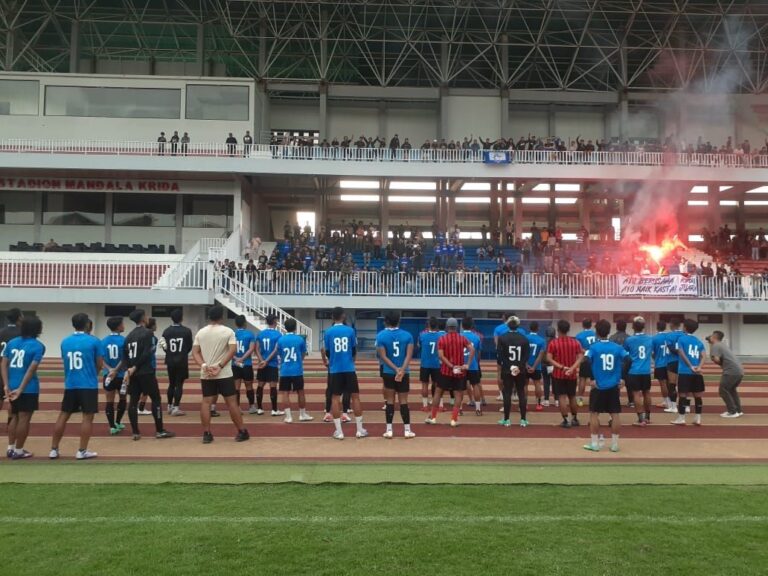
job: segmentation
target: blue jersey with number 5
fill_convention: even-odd
[[[624,359],[628,356],[628,352],[616,343],[605,340],[600,340],[591,345],[589,349],[584,352],[587,359],[591,364],[593,376],[598,389],[609,389],[618,386],[622,376],[622,368]]]
[[[413,338],[411,334],[405,330],[397,328],[395,329],[386,329],[379,333],[377,337],[377,346],[383,348],[388,359],[399,368],[404,364],[407,354],[407,347],[413,344]],[[392,375],[396,372],[387,364],[382,362],[383,373]]]
[[[356,342],[356,337],[354,329],[343,324],[336,324],[324,332],[324,348],[329,360],[329,371],[331,374],[340,373],[355,372],[355,366],[354,357]]]
[[[304,372],[303,364],[303,360],[307,350],[305,338],[292,333],[288,333],[280,338],[277,345],[280,365],[280,377],[292,377],[303,376]]]

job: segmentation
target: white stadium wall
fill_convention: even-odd
[[[345,136],[356,138],[361,135],[372,137],[380,136],[385,137],[389,135],[380,133],[379,112],[377,108],[350,106],[346,106],[341,101],[328,106],[328,141],[335,137],[340,140]]]
[[[464,137],[481,136],[495,140],[500,137],[501,121],[501,100],[497,97],[471,96],[447,96],[443,98],[441,122],[442,126],[442,135],[446,140],[457,139],[463,140]]]
[[[544,110],[516,109],[516,105],[513,102],[510,106],[509,120],[506,134],[516,139],[521,137],[525,137],[529,134],[537,137],[542,136],[549,135],[549,117],[548,112]]]
[[[269,127],[263,127],[262,130],[272,129],[273,130],[320,130],[320,118],[318,105],[317,101],[297,101],[295,102],[270,102],[269,109]]]
[[[585,140],[591,140],[595,141],[605,137],[605,114],[601,112],[583,111],[557,111],[555,114],[555,133],[551,136],[558,136],[567,142],[574,141],[579,135]]]
[[[398,133],[401,142],[408,137],[414,149],[423,144],[425,140],[434,138],[437,133],[439,121],[439,116],[437,108],[434,104],[428,105],[421,104],[417,107],[410,108],[392,107],[387,108],[385,118],[387,138],[391,138]]]

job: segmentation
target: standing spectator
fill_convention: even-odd
[[[186,156],[188,151],[188,147],[190,142],[190,138],[187,132],[184,132],[183,136],[181,138],[181,152],[183,156]]]
[[[170,140],[171,146],[171,154],[175,156],[178,152],[178,147],[179,141],[180,139],[177,131],[174,131],[174,132]]]
[[[227,146],[227,152],[229,156],[235,156],[237,146],[238,142],[231,132],[230,132],[225,142]]]
[[[165,145],[167,141],[166,137],[164,132],[161,132],[160,135],[157,140],[158,146],[158,154],[162,156],[165,152]]]
[[[252,136],[250,135],[250,131],[247,130],[243,137],[244,151],[244,157],[249,157],[252,148],[253,142]]]

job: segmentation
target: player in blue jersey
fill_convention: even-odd
[[[678,338],[676,345],[679,360],[678,399],[678,416],[672,423],[676,425],[686,425],[686,410],[690,405],[689,397],[694,396],[695,409],[694,425],[700,426],[702,424],[703,396],[705,389],[704,379],[701,371],[705,358],[705,347],[702,341],[694,335],[698,327],[698,321],[691,319],[685,319],[683,323],[684,334]]]
[[[414,343],[412,335],[399,327],[400,321],[400,312],[389,310],[385,316],[385,329],[377,335],[377,353],[383,367],[383,383],[386,406],[385,410],[386,430],[383,437],[387,439],[393,439],[393,423],[395,407],[394,403],[396,394],[400,409],[400,413],[404,426],[404,437],[408,439],[416,437],[410,426],[410,413],[408,403],[408,397],[410,386],[410,363],[413,357]]]
[[[306,401],[304,387],[304,359],[307,354],[306,339],[296,334],[297,323],[295,319],[290,318],[285,321],[286,334],[278,340],[279,369],[280,373],[279,388],[282,404],[285,408],[285,415],[284,422],[293,423],[289,393],[296,392],[298,399],[298,404],[300,412],[299,421],[312,421],[313,417],[306,412]]]
[[[246,391],[246,395],[248,402],[248,413],[253,414],[257,412],[257,408],[255,402],[255,395],[253,387],[254,375],[252,358],[256,345],[256,337],[253,332],[246,328],[246,317],[243,315],[238,315],[235,320],[237,330],[235,331],[236,345],[236,353],[232,361],[232,368],[234,380],[236,388],[236,400],[239,408],[241,404],[241,389],[244,383]]]
[[[127,409],[127,396],[125,392],[121,392],[125,370],[119,370],[113,378],[109,378],[110,371],[118,367],[123,359],[125,339],[121,334],[125,331],[123,318],[119,316],[108,318],[107,323],[110,334],[101,340],[101,354],[104,362],[103,379],[103,384],[106,395],[106,402],[105,411],[110,430],[110,434],[115,435],[121,432],[126,426],[122,423],[122,419]],[[117,414],[115,410],[115,394],[118,396]]]
[[[502,323],[495,328],[493,333],[494,343],[494,349],[498,349],[498,343],[499,337],[508,332],[509,328],[507,325],[507,320],[511,314],[506,312],[502,314]],[[503,400],[503,387],[501,371],[502,358],[497,357],[497,381],[498,393],[497,400]],[[513,401],[515,400],[517,392],[513,391]]]
[[[482,346],[482,339],[479,333],[474,330],[474,323],[472,317],[466,316],[462,320],[462,329],[461,333],[472,345],[475,352],[466,374],[467,380],[467,386],[470,405],[474,405],[475,411],[477,416],[482,416],[483,393],[481,384],[482,376],[479,359]],[[465,362],[469,360],[470,353],[469,349],[465,349],[464,353],[465,357]]]
[[[584,404],[583,397],[586,391],[586,386],[593,379],[591,369],[591,364],[588,362],[583,362],[579,368],[578,392],[577,405],[581,407]],[[582,321],[582,331],[578,333],[575,337],[581,345],[584,351],[588,350],[591,345],[594,344],[597,338],[595,330],[592,327],[592,320],[588,318]]]
[[[654,368],[654,377],[659,383],[663,399],[662,404],[658,406],[663,408],[665,412],[677,412],[676,397],[672,399],[667,385],[668,381],[668,374],[667,367],[670,357],[670,352],[668,342],[667,323],[661,319],[656,325],[657,333],[652,339]]]
[[[59,458],[59,444],[65,430],[65,426],[73,413],[82,412],[79,449],[76,454],[76,459],[83,460],[96,457],[98,453],[87,450],[91,435],[94,416],[98,411],[98,375],[103,365],[100,340],[85,332],[89,322],[88,316],[83,313],[77,313],[72,318],[72,325],[75,332],[61,341],[61,354],[64,366],[64,394],[60,413],[54,427],[51,450],[48,458],[55,459]]]
[[[633,319],[632,326],[634,334],[626,339],[624,347],[629,354],[630,364],[628,371],[626,384],[633,398],[637,414],[637,420],[634,424],[638,426],[645,426],[650,423],[651,407],[651,360],[653,348],[653,342],[651,337],[645,333],[645,318],[638,316]]]
[[[359,395],[359,388],[355,365],[356,341],[356,335],[354,329],[345,325],[346,313],[342,307],[335,307],[332,312],[333,325],[325,332],[321,349],[321,356],[329,374],[329,386],[332,397],[332,404],[331,408],[333,421],[335,428],[333,438],[343,440],[344,436],[341,426],[341,396],[349,392],[351,399],[351,404],[356,423],[356,438],[368,437],[368,433],[363,426],[363,415]]]
[[[527,336],[529,343],[530,350],[527,364],[528,370],[528,379],[533,382],[536,399],[536,411],[543,411],[542,398],[543,393],[542,380],[542,362],[545,356],[547,344],[545,339],[538,334],[539,326],[538,322],[532,321],[529,326],[530,330]]]
[[[21,319],[20,335],[7,342],[3,349],[0,372],[7,387],[7,393],[9,401],[8,440],[7,456],[15,460],[30,458],[34,455],[23,448],[28,436],[32,415],[39,407],[40,385],[37,370],[45,354],[45,346],[37,339],[42,331],[42,321],[35,316],[28,316]]]
[[[669,354],[669,358],[667,363],[668,383],[668,390],[670,399],[677,398],[677,385],[678,379],[679,359],[677,347],[677,342],[683,333],[680,328],[681,322],[678,318],[674,318],[669,321],[670,330],[667,334],[667,343]],[[677,410],[677,406],[675,406],[675,411]]]
[[[285,413],[278,408],[278,385],[279,377],[277,347],[277,343],[282,334],[277,329],[277,317],[271,314],[266,316],[267,329],[260,331],[257,337],[257,345],[255,350],[258,360],[256,400],[257,408],[256,415],[263,415],[263,397],[265,384],[269,384],[269,392],[272,411],[271,416],[281,416]]]
[[[439,384],[440,374],[440,361],[438,355],[437,344],[439,339],[444,333],[439,328],[438,319],[434,316],[429,318],[426,329],[419,336],[420,358],[420,374],[422,405],[422,411],[429,412],[429,401],[434,395],[435,386]]]
[[[629,353],[621,346],[608,340],[611,328],[611,323],[604,319],[600,319],[596,324],[596,331],[597,341],[593,344],[589,348],[569,371],[575,373],[580,362],[590,362],[592,369],[592,373],[595,385],[590,392],[589,405],[591,442],[583,447],[592,451],[599,451],[601,447],[599,437],[599,414],[604,413],[610,414],[612,435],[611,452],[619,452],[620,415],[621,411],[620,385],[622,378],[623,364]]]

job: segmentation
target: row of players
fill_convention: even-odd
[[[239,393],[244,382],[251,412],[254,406],[253,355],[257,358],[259,391],[269,382],[274,416],[283,414],[277,407],[275,384],[280,383],[287,422],[292,422],[288,393],[297,392],[301,421],[313,420],[306,410],[302,364],[307,350],[305,340],[295,334],[295,321],[286,321],[286,335],[276,330],[276,318],[268,318],[269,328],[254,336],[240,316],[236,333],[222,324],[225,311],[218,305],[209,310],[210,323],[193,338],[190,330],[182,325],[181,310],[173,311],[173,323],[158,341],[143,310],[136,310],[129,316],[137,327],[124,339],[122,317],[110,318],[107,323],[112,333],[100,341],[91,335],[88,316],[77,313],[71,321],[76,332],[62,341],[61,350],[65,374],[65,390],[61,412],[55,427],[50,458],[58,458],[58,445],[71,413],[84,412],[79,459],[95,456],[86,449],[98,403],[98,373],[103,370],[107,418],[113,435],[121,431],[126,402],[134,440],[139,440],[138,409],[142,396],[151,399],[158,440],[175,435],[164,428],[156,370],[155,350],[158,344],[165,350],[169,379],[169,412],[178,414],[184,380],[188,378],[189,352],[201,366],[203,442],[211,443],[210,421],[219,394],[226,400],[240,442],[250,438],[240,415]],[[701,424],[703,343],[693,335],[698,326],[694,320],[684,321],[685,333],[675,323],[669,333],[663,324],[654,338],[644,334],[645,322],[640,316],[633,321],[634,334],[622,346],[607,340],[610,324],[602,320],[593,331],[589,322],[575,339],[568,336],[570,324],[562,319],[557,325],[558,336],[548,343],[534,332],[525,333],[517,316],[509,315],[495,333],[504,416],[498,423],[509,427],[513,391],[518,395],[522,427],[527,426],[527,383],[533,380],[539,404],[543,362],[552,370],[554,392],[560,404],[564,427],[578,426],[577,373],[583,388],[589,380],[596,384],[590,394],[590,413],[610,412],[614,427],[619,426],[619,384],[626,381],[638,407],[638,425],[646,426],[650,418],[651,357],[670,412],[678,394],[676,424],[684,424],[689,395],[695,397],[695,424]],[[427,409],[426,390],[431,379],[435,391],[427,423],[435,425],[445,391],[455,397],[450,424],[457,427],[465,389],[472,389],[478,414],[482,407],[478,355],[480,346],[469,319],[464,319],[462,333],[456,319],[450,318],[444,332],[438,331],[435,318],[420,336],[423,407]],[[32,414],[38,408],[39,384],[36,371],[46,349],[38,339],[43,323],[36,317],[22,318],[19,311],[11,311],[10,324],[0,336],[3,345],[1,377],[8,385],[11,407],[8,456],[23,459],[32,455],[23,448]],[[354,330],[345,324],[345,310],[336,307],[333,312],[334,325],[325,333],[321,357],[328,368],[327,407],[335,427],[334,438],[343,439],[342,422],[349,419],[341,404],[351,404],[357,426],[356,437],[365,437],[355,365],[356,340]],[[399,326],[399,314],[390,311],[386,317],[387,328],[378,335],[376,346],[381,365],[387,426],[385,437],[392,438],[395,398],[399,401],[406,438],[413,438],[408,403],[410,365],[414,355],[414,338]],[[20,331],[18,338],[6,338],[13,328]],[[263,413],[260,396],[255,413]],[[117,414],[113,403],[117,393],[119,397]]]

